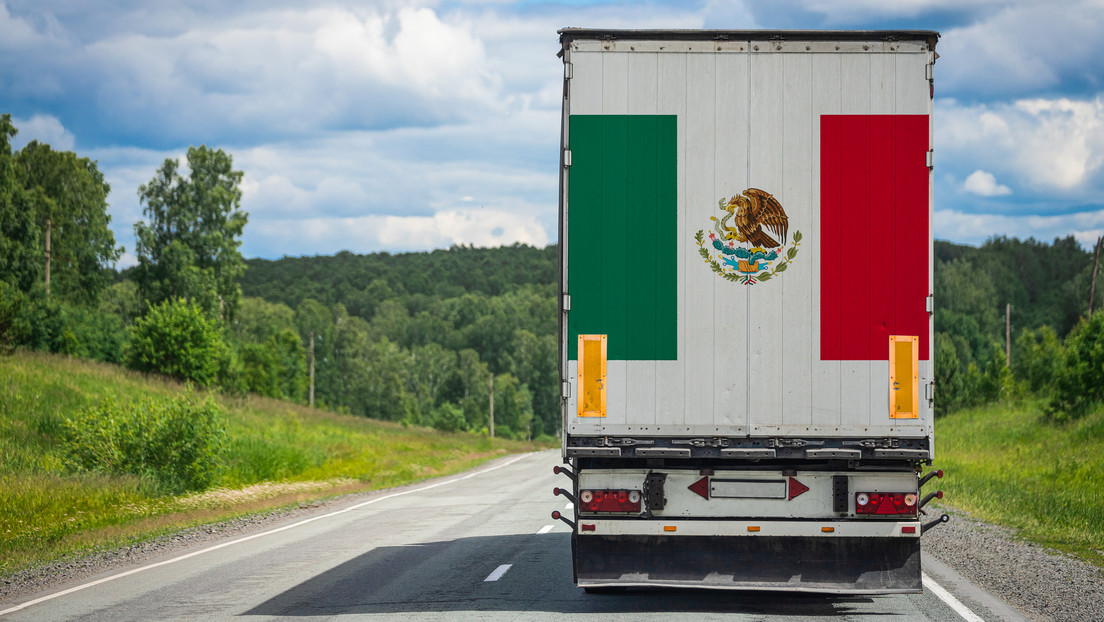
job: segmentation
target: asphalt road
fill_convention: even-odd
[[[568,619],[619,620],[867,620],[999,620],[1015,616],[1010,609],[940,564],[925,565],[927,589],[923,595],[852,597],[689,590],[633,590],[619,594],[588,595],[571,583],[569,528],[549,517],[552,510],[565,508],[564,498],[551,496],[552,488],[567,481],[551,472],[559,451],[505,458],[476,471],[397,491],[385,491],[260,533],[205,545],[162,559],[0,605],[0,620],[240,620],[276,618],[499,621]]]

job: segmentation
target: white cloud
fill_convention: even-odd
[[[1012,193],[1011,189],[1006,186],[997,183],[995,177],[991,173],[980,170],[976,170],[966,178],[963,187],[966,191],[980,196],[987,197],[1008,195]]]
[[[1074,200],[1099,200],[1099,193],[1104,187],[1104,95],[1093,99],[1075,100],[1067,98],[1023,100],[1011,103],[980,104],[964,106],[953,100],[938,101],[936,116],[936,148],[939,153],[947,153],[952,167],[971,167],[1007,179],[1015,179],[1017,184],[1040,194],[1047,193]],[[984,180],[975,178],[975,185]]]
[[[430,216],[399,216],[375,215],[345,218],[330,218],[324,217],[290,220],[269,220],[251,224],[247,230],[245,246],[249,246],[253,238],[262,237],[281,248],[287,249],[287,254],[307,254],[313,252],[332,254],[342,250],[364,253],[382,250],[418,251],[463,244],[483,247],[509,245],[518,242],[535,246],[546,246],[551,239],[533,209],[528,214],[496,209],[465,208],[442,210]]]
[[[1065,81],[1099,86],[1099,77],[1104,67],[1104,40],[1099,36],[1104,29],[1104,8],[1098,0],[1073,0],[1060,3],[1026,1],[1010,2],[1003,0],[992,9],[976,12],[978,19],[963,27],[950,29],[943,33],[938,49],[942,58],[937,65],[937,89],[944,85],[959,93],[989,98],[996,94],[1022,94],[1034,89],[1054,88]]]
[[[1072,235],[1084,247],[1089,248],[1104,231],[1104,209],[1070,214],[1043,216],[1036,215],[1018,216],[995,214],[973,214],[955,210],[935,210],[933,227],[936,238],[977,245],[996,235],[1005,235],[1022,239],[1033,238],[1040,241],[1047,241]]]
[[[123,253],[117,261],[115,265],[116,269],[123,270],[138,265],[138,260],[136,255],[128,251]]]
[[[0,2],[0,50],[19,50],[27,46],[41,44],[47,38],[45,34],[39,32],[26,20],[12,15],[5,3]]]
[[[18,131],[16,138],[12,142],[13,149],[19,149],[33,140],[50,145],[54,150],[65,151],[73,151],[75,143],[75,138],[71,132],[67,130],[57,118],[51,115],[43,114],[36,114],[28,119],[12,118],[12,122]]]

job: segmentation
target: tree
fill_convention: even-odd
[[[1052,399],[1044,409],[1047,416],[1058,421],[1062,421],[1079,418],[1104,402],[1104,313],[1095,313],[1091,319],[1082,319],[1067,337],[1062,352],[1062,361],[1055,374]]]
[[[8,113],[0,116],[0,280],[14,286],[21,292],[28,292],[40,280],[42,249],[39,233],[34,221],[33,196],[24,189],[17,176],[15,160],[12,154],[10,140],[17,132]]]
[[[135,226],[139,264],[135,271],[135,279],[143,296],[152,304],[175,298],[183,298],[200,304],[210,315],[218,314],[228,320],[233,320],[241,295],[238,279],[245,271],[239,240],[249,215],[240,209],[242,171],[232,170],[232,157],[220,149],[210,149],[205,146],[189,148],[187,153],[188,177],[180,175],[178,160],[166,159],[152,180],[139,188],[139,196],[149,223],[139,222]]]
[[[22,186],[32,196],[35,224],[47,253],[43,257],[47,292],[75,302],[94,303],[100,293],[110,282],[109,268],[119,257],[123,249],[115,246],[114,234],[110,231],[107,197],[111,189],[93,160],[79,157],[71,151],[55,151],[49,145],[31,141],[15,157],[17,175]]]
[[[128,365],[136,370],[160,373],[184,380],[191,380],[202,386],[211,385],[217,380],[221,366],[227,357],[228,353],[217,321],[207,316],[194,304],[181,299],[166,301],[150,309],[146,316],[138,320],[132,329],[128,353]]]

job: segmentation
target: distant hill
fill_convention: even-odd
[[[244,295],[283,303],[294,309],[303,299],[312,298],[329,307],[340,301],[355,316],[359,297],[373,294],[369,287],[375,280],[377,289],[386,284],[388,297],[397,296],[420,295],[453,298],[468,292],[496,296],[522,285],[549,285],[557,282],[558,251],[556,246],[540,248],[517,244],[509,247],[479,248],[460,246],[429,252],[393,254],[385,252],[361,255],[343,251],[333,256],[287,257],[277,260],[249,259],[241,285]]]

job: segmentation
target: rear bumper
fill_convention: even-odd
[[[922,592],[919,538],[838,537],[834,538],[795,536],[742,537],[726,536],[574,535],[576,581],[581,587],[649,586],[749,590],[767,590],[847,594],[885,594]]]

